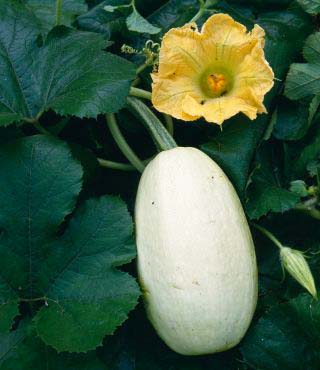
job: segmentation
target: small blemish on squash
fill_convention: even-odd
[[[175,284],[172,284],[172,287],[179,290],[183,290],[184,289],[180,287]]]
[[[152,201],[152,205],[156,204],[154,203],[156,202]]]

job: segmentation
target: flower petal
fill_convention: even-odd
[[[194,116],[187,113],[182,109],[182,104],[183,100],[187,94],[191,94],[195,96],[195,87],[190,78],[184,77],[180,77],[176,79],[172,78],[163,79],[153,75],[152,96],[152,103],[157,110],[171,115],[176,118],[188,121],[196,120],[200,116]]]
[[[201,61],[204,57],[205,51],[202,49],[201,38],[195,23],[189,23],[182,27],[170,29],[163,38],[159,58],[159,67],[158,74],[163,77],[168,77],[174,73],[193,74],[201,69],[202,65]]]
[[[249,55],[247,55],[241,64],[240,64],[236,74],[234,86],[234,92],[238,91],[238,97],[243,89],[250,88],[253,94],[257,97],[255,98],[262,103],[265,94],[273,87],[274,83],[274,74],[271,68],[268,63],[265,59],[264,52],[260,44],[256,46]]]
[[[251,32],[247,32],[246,27],[235,21],[228,15],[224,14],[216,14],[209,18],[204,24],[201,32],[203,47],[207,52],[207,63],[222,63],[230,68],[236,68],[257,44],[262,45],[264,41],[264,30],[256,24]]]
[[[188,114],[192,116],[203,116],[206,121],[215,123],[220,125],[225,120],[235,115],[240,112],[242,112],[252,120],[256,118],[257,114],[257,108],[249,104],[244,100],[240,98],[236,97],[229,96],[225,96],[218,98],[209,100],[203,104],[200,103],[195,99],[190,96],[186,96],[183,102],[183,110]]]
[[[215,14],[208,19],[204,24],[202,28],[201,33],[204,39],[209,39],[212,43],[220,45],[239,45],[247,43],[251,37],[250,33],[247,33],[247,30],[245,26],[233,20],[233,19],[230,15],[220,13],[222,14]]]

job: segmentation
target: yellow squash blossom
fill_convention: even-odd
[[[264,95],[272,88],[274,76],[273,72],[265,58],[263,50],[265,31],[257,25],[248,33],[246,27],[232,19],[228,14],[217,14],[210,17],[199,32],[196,23],[190,23],[180,28],[174,28],[168,31],[163,39],[160,51],[158,72],[152,74],[152,103],[156,109],[179,119],[190,121],[203,117],[209,122],[220,124],[225,120],[241,112],[251,119],[255,119],[258,113],[267,112],[263,102]]]

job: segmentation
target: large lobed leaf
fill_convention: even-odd
[[[265,215],[270,211],[283,213],[294,207],[300,199],[299,195],[284,189],[280,181],[281,176],[279,167],[272,162],[272,157],[277,155],[269,151],[267,147],[264,146],[259,150],[256,162],[256,167],[251,176],[247,192],[247,197],[246,210],[249,218],[254,219],[260,218],[261,216]]]
[[[75,115],[79,117],[95,117],[100,113],[114,112],[120,109],[125,103],[125,99],[129,92],[130,83],[135,77],[134,65],[119,57],[103,51],[107,44],[101,35],[78,31],[62,27],[53,30],[42,45],[38,45],[40,41],[36,41],[36,37],[40,32],[41,28],[36,19],[23,4],[15,0],[4,1],[0,0],[0,125],[5,125],[15,121],[34,119],[50,108],[63,115]]]
[[[287,303],[278,305],[274,307],[251,328],[244,341],[241,348],[245,359],[253,368],[264,370],[281,370],[285,369],[296,370],[306,369],[311,370],[318,370],[320,366],[320,306],[319,301],[313,301],[309,295],[302,294],[296,298],[291,300]]]
[[[307,39],[304,46],[303,53],[304,57],[308,63],[296,63],[291,65],[286,81],[285,90],[285,95],[292,100],[296,100],[314,95],[320,94],[320,32],[310,35]]]
[[[17,313],[17,303],[21,300],[38,300],[46,303],[35,316],[34,321],[39,337],[59,351],[86,351],[99,345],[105,335],[110,334],[125,320],[128,312],[135,306],[139,294],[139,290],[135,280],[125,273],[116,268],[135,257],[135,249],[132,241],[133,225],[125,204],[118,198],[107,196],[87,201],[79,207],[62,236],[57,239],[57,233],[61,223],[74,207],[77,196],[81,188],[82,168],[73,157],[67,145],[55,139],[42,136],[32,136],[4,145],[0,150],[0,186],[2,190],[0,197],[0,228],[2,232],[0,240],[0,274],[1,278],[0,293],[0,309],[1,325],[4,330],[10,328],[12,320]]]
[[[48,31],[55,26],[56,22],[56,0],[27,0],[26,2],[33,11],[38,18],[41,23],[43,29]],[[71,26],[74,21],[75,21],[76,17],[83,13],[87,12],[88,7],[85,0],[62,0],[62,8],[60,24]]]
[[[45,345],[40,339],[35,337],[34,331],[29,322],[22,322],[16,330],[7,334],[0,335],[0,366],[1,370],[44,370],[42,369],[51,370],[107,370],[104,364],[98,358],[95,353],[77,355],[64,353],[65,354],[59,354],[51,348]]]
[[[320,0],[297,0],[298,2],[305,11],[313,15],[320,13]]]

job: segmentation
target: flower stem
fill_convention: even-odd
[[[133,113],[136,116],[142,121],[150,133],[155,143],[160,150],[168,150],[177,147],[176,142],[163,125],[151,110],[140,100],[132,97],[127,97],[127,103],[128,107]]]
[[[145,62],[145,63],[141,65],[137,68],[136,73],[138,75],[144,71],[145,69],[153,64],[153,58],[148,58]]]
[[[207,8],[207,2],[204,0],[199,0],[200,6],[198,11],[194,17],[188,22],[190,23],[195,22],[199,19],[201,18],[201,17],[205,12]],[[211,6],[218,2],[218,0],[214,1],[211,0],[210,3]]]
[[[297,204],[294,208],[294,210],[299,211],[306,214],[307,215],[315,219],[320,220],[320,211],[313,207],[314,206],[310,206],[307,204],[300,203],[302,204]]]
[[[56,14],[55,25],[57,26],[61,24],[62,10],[62,4],[63,0],[56,0]]]
[[[101,167],[111,169],[123,171],[136,171],[136,168],[132,165],[130,164],[117,162],[108,160],[101,158],[97,158],[98,162],[99,163]],[[145,165],[149,163],[152,158],[150,158],[143,161],[143,162]]]
[[[253,226],[266,236],[269,239],[280,249],[284,247],[283,246],[282,244],[272,233],[261,226],[254,223],[251,223],[252,227]]]
[[[151,100],[152,95],[151,92],[138,88],[134,87],[131,87],[130,90],[130,95],[133,96],[149,100]]]
[[[105,168],[123,171],[135,171],[136,169],[135,167],[130,164],[123,163],[106,160],[102,158],[97,158],[98,162],[100,165],[100,166]]]
[[[145,167],[142,161],[136,155],[128,144],[121,132],[119,128],[114,114],[106,114],[106,118],[107,124],[111,133],[119,148],[125,156],[129,161],[138,171],[143,172],[143,171]]]
[[[163,114],[164,119],[166,124],[166,127],[170,135],[173,136],[174,130],[173,120],[171,116],[167,114]]]
[[[200,6],[198,11],[195,15],[189,22],[190,23],[195,22],[201,17],[205,10],[205,4],[204,0],[199,0]]]

